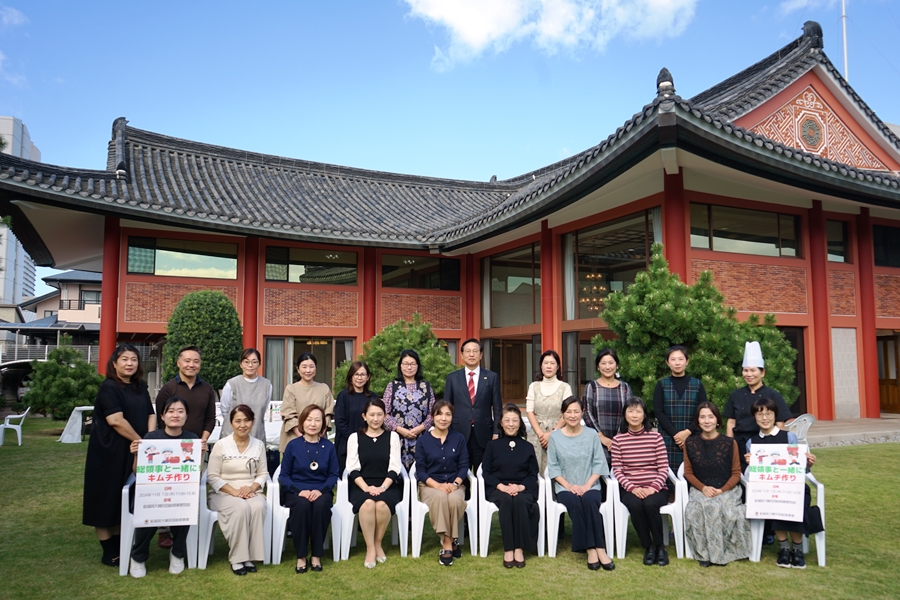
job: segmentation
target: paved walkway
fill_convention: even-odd
[[[807,435],[807,439],[812,446],[843,442],[850,442],[883,438],[900,437],[900,414],[892,414],[884,413],[880,419],[841,419],[830,421],[816,421],[810,428]]]

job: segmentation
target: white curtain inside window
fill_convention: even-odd
[[[661,212],[661,207],[657,206],[650,210],[652,232],[653,238],[650,240],[651,244],[655,242],[662,242],[663,238]]]
[[[576,317],[576,307],[577,293],[576,286],[575,243],[576,233],[571,233],[564,236],[563,247],[564,262],[563,271],[565,310],[564,320],[574,320]]]

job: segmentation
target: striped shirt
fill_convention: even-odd
[[[661,435],[656,432],[641,431],[637,433],[630,431],[614,436],[610,451],[612,458],[613,473],[624,490],[630,492],[638,487],[649,487],[657,491],[664,489],[668,474],[668,461],[666,448]]]

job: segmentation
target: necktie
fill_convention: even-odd
[[[475,398],[475,391],[476,393],[474,381],[475,372],[471,371],[467,374],[469,375],[468,386],[468,390],[471,402],[474,406]]]

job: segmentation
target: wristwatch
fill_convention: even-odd
[[[451,482],[452,484],[458,488],[460,487],[460,483],[459,483],[454,480],[455,481]]]

